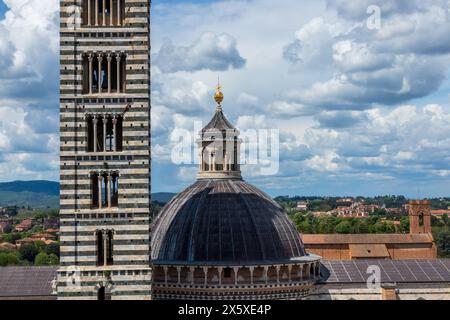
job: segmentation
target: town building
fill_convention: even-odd
[[[5,233],[7,231],[12,229],[13,221],[12,219],[1,219],[0,222],[0,233]]]
[[[409,203],[410,230],[409,234],[303,234],[302,237],[306,250],[321,256],[325,259],[336,259],[340,260],[359,259],[435,259],[437,256],[437,251],[431,231],[431,202],[428,200],[414,200]]]
[[[297,201],[296,209],[300,211],[307,211],[308,209],[308,202],[304,201],[299,201],[298,203]]]
[[[436,210],[431,210],[431,216],[438,218],[441,218],[445,216],[450,217],[450,210],[440,209]]]
[[[243,180],[240,169],[240,143],[239,132],[224,116],[221,104],[223,96],[219,85],[215,97],[217,105],[214,117],[201,131],[198,142],[200,165],[196,182],[171,200],[161,211],[152,228],[152,256],[153,274],[152,289],[153,299],[297,299],[307,296],[310,290],[320,276],[320,256],[306,253],[297,230],[281,207],[266,194]]]
[[[45,229],[59,229],[59,218],[44,218],[43,221],[42,227]]]
[[[0,250],[14,250],[18,247],[16,245],[8,242],[3,242],[5,243],[0,243]]]
[[[374,213],[381,206],[373,204],[366,204],[362,201],[353,201],[351,198],[339,199],[336,201],[337,207],[327,213],[342,218],[365,218]]]
[[[133,0],[60,0],[60,7],[60,147],[60,224],[61,264],[58,274],[58,298],[65,299],[149,299],[150,292],[150,182],[150,2]]]
[[[15,226],[15,231],[20,232],[22,232],[30,230],[33,226],[34,223],[32,219],[23,219],[19,224]]]

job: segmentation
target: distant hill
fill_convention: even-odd
[[[59,208],[59,183],[53,181],[37,180],[35,181],[22,181],[0,182],[0,207],[13,206],[39,208]],[[168,203],[175,194],[175,193],[160,192],[152,194],[152,201],[157,201],[161,203]]]
[[[161,192],[159,193],[152,193],[152,201],[156,201],[162,203],[166,203],[170,201],[176,194],[175,193]]]
[[[0,191],[19,192],[24,192],[26,191],[34,193],[41,193],[49,195],[54,195],[59,196],[59,182],[40,180],[36,180],[34,181],[20,181],[4,182],[0,182]]]
[[[37,180],[35,181],[22,181],[0,182],[0,207],[12,206],[40,208],[59,208],[59,183],[52,181],[43,181]]]

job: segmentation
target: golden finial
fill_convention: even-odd
[[[222,102],[224,98],[224,96],[222,92],[221,93],[222,86],[220,84],[220,79],[218,79],[218,83],[216,87],[216,92],[214,96],[214,98],[219,107],[220,107]]]

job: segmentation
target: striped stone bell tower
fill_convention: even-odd
[[[60,0],[60,48],[60,180],[61,184],[60,201],[60,231],[61,259],[58,273],[57,290],[59,299],[151,299],[151,273],[149,257],[150,245],[150,94],[150,1],[138,0]]]

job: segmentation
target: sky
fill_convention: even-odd
[[[261,175],[265,163],[243,166],[243,174],[246,180],[272,195],[304,195],[341,196],[401,194],[411,197],[449,196],[450,184],[450,41],[450,3],[446,0],[309,0],[153,1],[152,6],[152,192],[179,192],[195,181],[197,165],[175,165],[171,156],[179,142],[181,132],[194,132],[195,121],[205,124],[213,116],[215,104],[212,98],[219,76],[225,97],[223,104],[224,114],[242,131],[264,129],[279,130],[279,169],[275,174]],[[58,112],[58,50],[59,0],[0,0],[0,181],[45,179],[57,181],[59,161]]]

